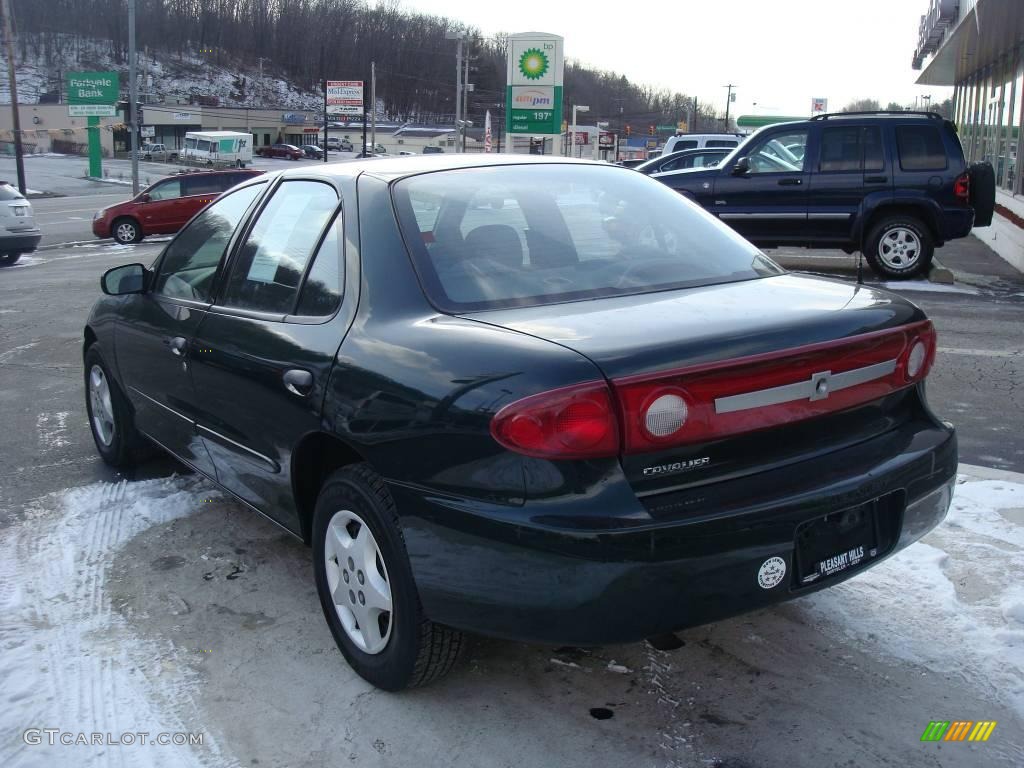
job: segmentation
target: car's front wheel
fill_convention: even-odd
[[[22,254],[20,253],[7,253],[3,254],[0,254],[0,266],[10,266],[16,264],[19,260]]]
[[[135,430],[131,409],[110,371],[97,344],[93,344],[87,351],[84,359],[86,402],[90,428],[98,451],[105,462],[113,467],[124,468],[134,466],[145,456],[147,447],[144,438]]]
[[[865,247],[865,256],[873,270],[882,276],[900,279],[913,277],[927,273],[932,261],[934,249],[933,239],[927,227],[918,219],[912,216],[898,215],[885,218],[873,227],[868,236]]]
[[[314,575],[322,607],[334,638],[346,660],[359,675],[379,688],[394,691],[431,682],[448,672],[457,661],[462,645],[462,633],[429,621],[423,614],[393,501],[381,478],[365,463],[338,469],[322,487],[316,506],[313,530]]]
[[[112,230],[113,237],[118,243],[125,244],[132,244],[138,242],[142,239],[142,234],[138,222],[134,219],[125,217],[118,219],[113,223]]]

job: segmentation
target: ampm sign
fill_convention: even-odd
[[[529,134],[535,136],[560,136],[563,115],[562,94],[564,71],[563,38],[553,34],[537,32],[528,32],[510,35],[508,40],[506,129],[509,134]],[[508,151],[512,151],[512,143],[508,142]]]

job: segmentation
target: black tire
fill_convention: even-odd
[[[424,685],[445,675],[457,662],[463,646],[463,635],[459,631],[431,622],[423,614],[392,497],[380,477],[366,464],[356,464],[338,470],[331,475],[322,487],[316,503],[312,535],[315,582],[325,617],[339,648],[353,670],[376,687],[391,691]],[[325,561],[326,537],[330,520],[339,510],[350,510],[365,521],[374,537],[387,573],[392,599],[390,635],[386,645],[379,653],[369,654],[360,649],[349,637],[341,622],[330,592]]]
[[[872,269],[880,276],[897,279],[907,279],[928,273],[934,254],[934,239],[929,229],[921,220],[911,215],[898,214],[883,218],[872,227],[865,242],[864,255]],[[903,253],[892,251],[893,244],[897,242],[901,234],[910,233],[916,238],[918,246],[914,249],[909,248]]]
[[[132,410],[105,361],[98,344],[93,344],[87,351],[84,358],[84,373],[85,395],[89,425],[97,450],[104,462],[111,466],[124,469],[133,467],[152,454],[151,444],[135,429]],[[104,441],[98,432],[94,417],[94,408],[90,387],[90,379],[94,367],[101,369],[109,388],[109,395],[113,413],[113,433],[109,443]]]
[[[995,207],[996,184],[995,171],[991,163],[984,161],[972,163],[969,168],[969,187],[970,203],[975,212],[974,227],[986,227],[991,225]]]
[[[22,254],[20,253],[8,253],[6,254],[0,255],[0,267],[12,266],[18,262]]]
[[[111,226],[111,232],[114,240],[121,244],[132,244],[141,241],[143,237],[140,226],[136,219],[129,217],[122,217],[115,220]]]

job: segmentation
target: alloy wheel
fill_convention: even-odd
[[[95,433],[104,446],[110,446],[113,440],[115,431],[115,420],[109,384],[102,368],[95,364],[90,370],[89,381],[89,392],[91,408],[92,426]]]
[[[134,225],[126,222],[123,222],[116,227],[116,239],[120,242],[125,244],[133,242],[136,237],[136,230]]]
[[[356,514],[349,510],[340,510],[333,515],[327,528],[324,552],[327,580],[334,608],[349,639],[363,652],[372,655],[382,652],[388,644],[394,620],[392,594],[386,566],[377,543],[368,525]]]
[[[918,260],[922,251],[920,239],[917,234],[907,227],[896,227],[885,232],[879,241],[878,250],[878,257],[886,266],[895,271],[905,271],[914,265]]]

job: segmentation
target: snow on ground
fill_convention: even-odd
[[[927,537],[874,568],[845,583],[807,598],[827,627],[895,661],[910,661],[942,674],[959,676],[968,686],[980,687],[987,695],[1024,713],[1024,492],[1024,476],[1006,474],[1007,479],[980,479],[990,473],[962,465],[948,519]]]
[[[214,492],[199,478],[175,477],[140,482],[100,483],[45,497],[35,502],[21,525],[0,532],[0,688],[5,706],[0,709],[0,735],[6,765],[30,766],[73,765],[89,768],[104,766],[200,766],[212,762],[230,765],[206,731],[203,747],[118,745],[113,747],[27,745],[22,738],[27,728],[58,728],[63,732],[110,733],[119,740],[123,734],[201,732],[207,730],[192,710],[190,670],[169,641],[161,646],[136,639],[111,603],[117,598],[107,587],[109,566],[113,553],[130,538],[149,527],[194,513]]]

